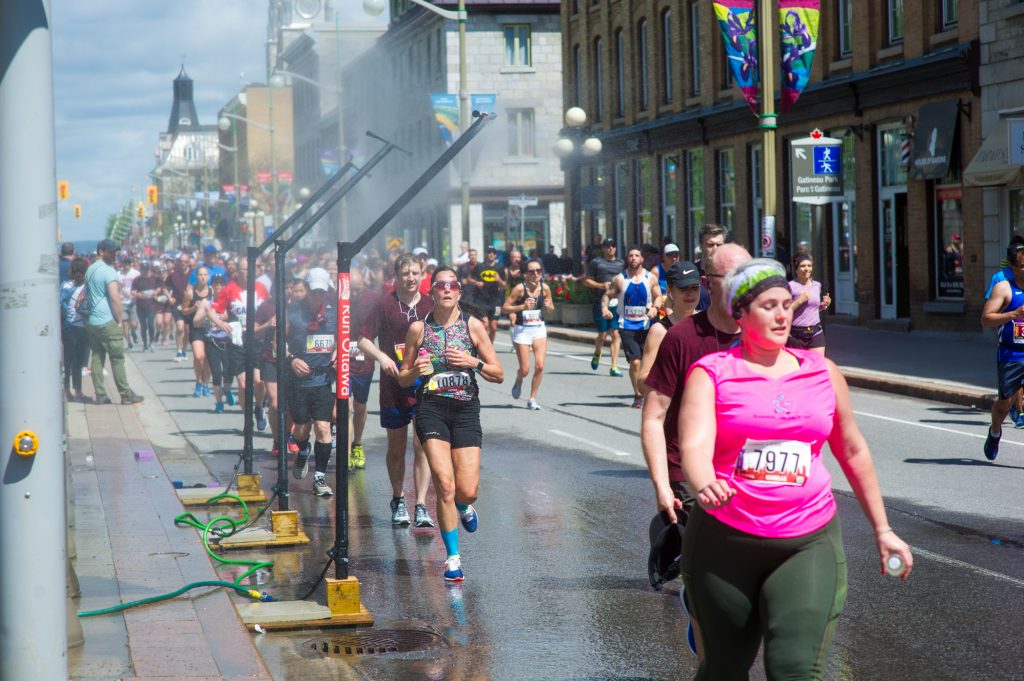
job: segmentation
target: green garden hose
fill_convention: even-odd
[[[247,560],[232,560],[221,557],[210,548],[209,538],[212,533],[219,538],[227,537],[239,531],[239,525],[243,525],[248,521],[249,515],[248,507],[242,499],[235,495],[224,493],[210,499],[207,503],[212,504],[221,499],[228,498],[237,501],[242,507],[244,516],[241,522],[224,515],[215,517],[204,525],[191,513],[185,513],[175,517],[175,525],[188,525],[202,530],[202,541],[207,553],[219,564],[249,566],[234,582],[215,580],[199,581],[188,584],[175,591],[101,609],[79,612],[78,617],[87,617],[118,612],[131,608],[176,597],[192,589],[202,587],[220,587],[233,589],[242,596],[262,601],[274,601],[273,597],[266,593],[248,588],[241,584],[245,579],[261,568],[273,569],[273,561]]]

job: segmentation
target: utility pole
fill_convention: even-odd
[[[57,211],[50,0],[6,0],[0,4],[0,137],[4,143],[0,161],[0,252],[21,254],[4,260],[0,298],[0,380],[6,399],[0,411],[0,526],[0,677],[4,679],[66,679],[68,674],[65,575],[67,567],[63,400],[60,387],[60,332],[57,251]]]
[[[467,68],[467,18],[465,6],[465,0],[458,1],[459,70],[460,128],[464,134],[470,124],[470,116]],[[470,193],[470,177],[469,156],[464,156],[460,159],[461,177],[461,240],[466,241],[470,239],[470,219],[469,215]]]
[[[775,228],[775,216],[777,207],[776,168],[777,151],[776,144],[777,117],[774,108],[774,39],[777,31],[774,25],[775,9],[775,0],[760,0],[757,14],[759,43],[758,65],[761,78],[760,102],[761,106],[760,125],[763,131],[762,153],[763,157],[763,189],[762,193],[763,213],[761,229],[762,247],[762,256],[774,259]]]

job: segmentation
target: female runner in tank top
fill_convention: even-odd
[[[435,271],[432,278],[433,311],[422,321],[413,322],[408,331],[403,362],[397,381],[405,388],[423,376],[414,426],[427,456],[437,498],[436,510],[441,536],[447,552],[443,576],[446,581],[463,582],[458,542],[458,525],[460,521],[468,533],[477,530],[478,518],[472,503],[477,499],[482,435],[476,373],[489,382],[501,383],[504,377],[502,368],[482,322],[462,311],[459,305],[462,290],[454,269],[444,267]]]
[[[785,347],[790,330],[793,301],[782,266],[774,260],[758,259],[744,263],[725,277],[726,303],[741,327],[741,345],[702,357],[689,369],[679,429],[687,435],[682,444],[682,465],[700,503],[690,515],[684,538],[681,569],[694,618],[701,623],[704,656],[696,676],[697,680],[746,678],[763,637],[765,666],[768,679],[823,679],[834,629],[847,592],[846,562],[831,480],[820,451],[827,441],[875,533],[881,567],[892,554],[903,560],[905,580],[913,568],[910,549],[889,526],[870,451],[854,420],[847,383],[833,363],[814,351]]]
[[[512,328],[512,342],[518,358],[519,368],[511,393],[514,399],[519,399],[521,395],[522,383],[530,371],[530,351],[534,356],[534,370],[527,407],[532,410],[541,410],[536,399],[543,376],[546,353],[546,326],[543,318],[545,310],[553,313],[554,305],[549,286],[542,281],[543,269],[540,259],[530,259],[525,266],[525,280],[512,288],[502,308],[503,312],[513,317],[516,321]]]
[[[827,292],[822,296],[822,284],[813,280],[813,260],[809,254],[800,254],[794,260],[795,279],[788,284],[794,301],[793,307],[794,313],[788,346],[803,349],[811,349],[821,354],[825,354],[825,337],[821,322],[820,313],[829,307],[831,299]]]
[[[209,270],[204,264],[196,268],[196,285],[190,284],[186,287],[182,304],[181,311],[187,327],[188,338],[193,354],[193,366],[196,382],[193,397],[209,396],[211,394],[208,384],[211,377],[211,371],[207,362],[205,349],[206,333],[206,326],[197,327],[194,318],[200,302],[204,300],[210,300],[212,295],[212,289],[209,285]]]

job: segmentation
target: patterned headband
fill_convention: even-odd
[[[733,316],[738,318],[741,310],[764,291],[775,287],[788,288],[785,270],[779,262],[771,259],[760,258],[751,260],[745,263],[726,275],[724,282],[726,293],[726,304]]]

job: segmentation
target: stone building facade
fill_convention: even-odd
[[[459,252],[459,243],[465,240],[478,250],[492,245],[502,251],[521,241],[528,249],[564,248],[565,240],[562,172],[552,150],[562,116],[562,51],[558,2],[468,2],[467,42],[467,89],[471,96],[494,95],[496,117],[465,152],[470,190],[468,235],[462,231],[460,158],[441,174],[384,230],[390,235],[403,237],[407,247],[423,244],[443,260]],[[410,153],[394,152],[354,193],[348,212],[373,218],[378,215],[442,153],[445,148],[430,95],[459,92],[459,46],[458,25],[414,4],[392,1],[390,27],[375,45],[343,69],[346,144],[353,152],[357,163],[370,157],[381,143],[364,136],[366,129],[388,138]],[[509,199],[521,195],[538,199],[523,215],[510,208]],[[436,2],[441,9],[456,9],[456,2]]]
[[[789,264],[793,255],[805,249],[815,256],[815,275],[836,302],[832,312],[856,322],[895,328],[977,330],[985,279],[980,190],[963,184],[963,170],[979,147],[981,126],[978,4],[923,0],[872,2],[822,0],[821,29],[809,86],[793,108],[778,119],[776,221],[777,257]],[[710,0],[575,0],[562,5],[565,106],[578,105],[588,111],[590,132],[603,140],[603,152],[593,159],[575,157],[566,162],[568,218],[574,250],[600,234],[628,243],[675,241],[692,254],[701,224],[711,221],[727,225],[734,240],[760,253],[762,132],[726,68],[719,27]],[[806,137],[815,127],[842,141],[845,194],[840,201],[818,208],[792,202],[790,191],[790,140]],[[925,159],[937,146],[949,145],[948,161],[916,180],[914,158]]]

